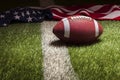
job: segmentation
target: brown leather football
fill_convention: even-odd
[[[103,33],[103,29],[101,25],[94,19],[90,18],[92,17],[82,16],[71,16],[66,18],[65,18],[58,22],[53,29],[53,33],[61,40],[65,42],[76,43],[81,43],[92,42],[98,39],[99,36]]]

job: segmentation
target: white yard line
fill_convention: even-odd
[[[44,80],[78,80],[78,78],[76,78],[75,74],[70,61],[70,57],[68,53],[68,50],[65,45],[59,44],[59,42],[57,43],[56,41],[58,40],[54,35],[52,32],[52,30],[54,26],[56,23],[57,22],[49,21],[45,21],[41,23],[42,43],[43,60],[44,74]]]

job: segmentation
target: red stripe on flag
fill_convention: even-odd
[[[111,5],[105,4],[107,5],[96,5],[82,6],[71,6],[67,7],[63,6],[55,6],[51,7],[51,9],[54,19],[59,20],[65,17],[76,15],[84,15],[89,16],[95,19],[102,20],[120,20],[120,6],[118,5]]]

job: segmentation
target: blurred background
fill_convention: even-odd
[[[120,2],[120,0],[54,0],[54,2],[60,5],[79,5],[92,4],[119,4]]]
[[[0,5],[0,11],[1,11],[13,8],[18,7],[32,6],[40,6],[40,0],[1,0]]]
[[[18,7],[34,6],[38,6],[36,7],[42,6],[43,7],[54,4],[61,5],[78,5],[93,4],[120,4],[120,0],[2,0],[0,3],[0,11],[2,11],[13,8]]]

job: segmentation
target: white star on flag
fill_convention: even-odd
[[[40,11],[36,11],[40,14],[42,13]]]
[[[19,13],[15,11],[14,14],[15,15],[17,15]]]
[[[5,18],[5,15],[0,15],[0,18]]]
[[[32,18],[30,16],[27,18],[28,22],[32,22]]]
[[[25,15],[22,11],[21,15],[24,17]]]
[[[7,26],[6,22],[5,24],[4,22],[3,26]]]
[[[36,12],[34,11],[31,13],[36,14]]]
[[[42,17],[39,17],[39,19],[42,19]]]
[[[25,14],[30,15],[30,12],[28,11],[25,12],[27,13]]]
[[[20,16],[16,15],[15,18],[16,20],[20,20]]]

